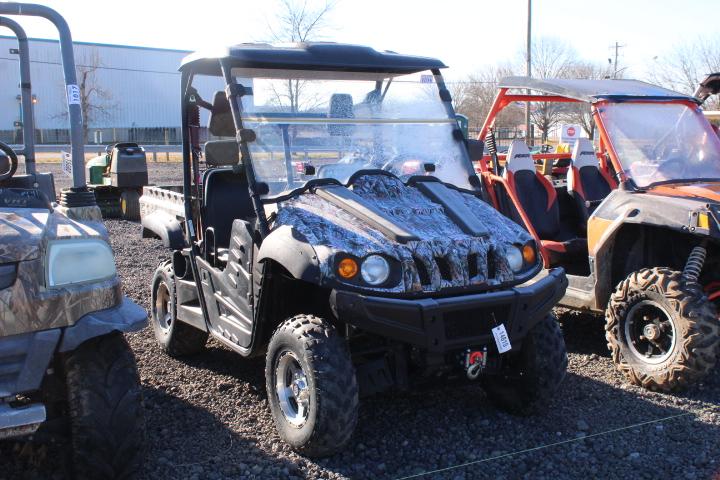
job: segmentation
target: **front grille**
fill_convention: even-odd
[[[485,284],[492,284],[502,272],[501,263],[494,249],[490,248],[485,256],[478,253],[470,253],[455,259],[466,262],[464,266],[457,268],[452,264],[450,256],[441,256],[427,257],[416,255],[412,257],[420,285],[428,289],[428,287],[441,288]],[[441,282],[442,284],[435,285],[435,282]]]
[[[448,281],[453,281],[451,267],[447,259],[443,257],[435,257],[434,260],[439,271],[441,279]]]
[[[508,319],[509,307],[496,307],[494,308],[476,308],[472,309],[451,311],[444,313],[444,317],[445,335],[447,339],[468,338],[490,335],[492,328]]]
[[[417,270],[421,285],[425,286],[431,284],[431,279],[427,268],[422,260],[418,257],[414,256],[413,259]]]

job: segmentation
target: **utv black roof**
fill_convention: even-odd
[[[603,79],[599,80],[587,79],[538,79],[527,77],[513,76],[501,79],[498,87],[516,89],[527,89],[551,95],[556,95],[591,103],[601,100],[628,100],[633,99],[656,100],[687,100],[698,102],[697,98],[637,80],[615,79]]]
[[[180,70],[205,75],[221,75],[220,62],[226,62],[232,68],[286,69],[359,72],[375,72],[393,74],[408,74],[431,69],[447,68],[440,60],[426,57],[403,55],[388,51],[381,52],[365,46],[335,43],[302,43],[283,45],[257,44],[246,43],[225,48],[209,54],[198,52],[185,57],[181,63]]]

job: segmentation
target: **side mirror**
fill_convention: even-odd
[[[484,141],[468,139],[467,141],[467,149],[469,157],[471,161],[479,161],[482,159],[484,152]]]

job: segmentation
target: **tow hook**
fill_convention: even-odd
[[[483,347],[483,351],[472,351],[467,348],[465,355],[464,365],[468,379],[473,380],[477,379],[485,368],[487,364],[487,347]]]

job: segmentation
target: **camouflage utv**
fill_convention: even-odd
[[[67,93],[72,143],[73,187],[62,192],[60,204],[55,204],[54,182],[51,173],[36,173],[33,140],[34,125],[30,90],[28,41],[23,29],[10,18],[0,17],[0,26],[10,28],[18,37],[24,146],[16,150],[0,142],[0,247],[0,439],[32,434],[40,427],[48,433],[62,432],[70,435],[73,457],[73,473],[76,478],[128,478],[139,468],[144,438],[144,422],[138,373],[133,354],[121,333],[141,329],[146,323],[146,312],[123,296],[106,230],[92,192],[88,191],[84,183],[82,129],[70,32],[62,17],[50,8],[30,4],[0,3],[0,14],[44,17],[58,27]],[[25,158],[25,174],[17,174],[18,154]]]
[[[172,260],[159,265],[152,285],[153,323],[158,342],[169,355],[178,356],[201,351],[210,335],[242,356],[266,354],[267,399],[281,437],[299,452],[319,456],[333,453],[348,443],[357,422],[358,396],[392,388],[410,388],[418,381],[452,374],[482,382],[491,399],[503,408],[524,414],[543,408],[553,396],[566,370],[566,354],[562,336],[550,309],[566,290],[565,274],[560,268],[537,280],[541,266],[536,244],[527,232],[486,204],[440,71],[444,66],[439,60],[376,51],[366,47],[327,43],[290,46],[238,45],[217,56],[192,55],[181,64],[184,177],[183,187],[146,187],[141,198],[141,219],[145,235],[157,235],[173,250]],[[200,109],[208,109],[211,141],[199,145]],[[200,92],[216,81],[219,92]]]

